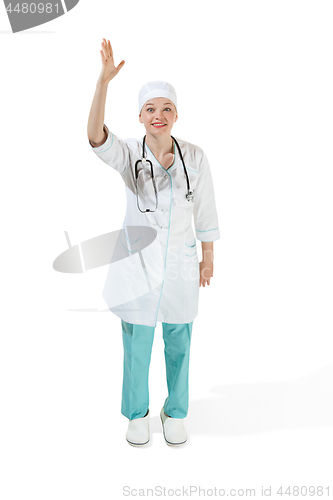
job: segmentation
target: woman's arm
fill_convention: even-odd
[[[100,52],[102,63],[102,69],[98,79],[94,96],[89,115],[87,130],[88,138],[93,146],[97,147],[103,144],[106,139],[106,135],[103,129],[106,99],[108,84],[118,73],[125,63],[123,59],[116,68],[114,64],[113,53],[110,41],[103,38],[102,49]]]
[[[107,91],[108,84],[101,82],[100,77],[97,83],[95,92],[89,115],[87,131],[88,137],[92,146],[97,147],[103,144],[107,137],[103,129],[104,121],[105,107]]]
[[[213,242],[201,242],[202,246],[202,260],[200,263],[200,282],[199,286],[204,286],[205,288],[206,283],[210,286],[210,278],[213,277],[213,262],[214,258],[213,249]]]

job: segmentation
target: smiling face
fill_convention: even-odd
[[[178,115],[174,104],[168,99],[164,97],[159,97],[148,100],[144,105],[139,116],[139,121],[145,125],[147,133],[156,136],[165,135],[171,135],[171,130],[174,124],[178,120]]]

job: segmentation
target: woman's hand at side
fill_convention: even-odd
[[[210,285],[210,280],[213,276],[213,261],[211,260],[202,260],[200,263],[200,280],[199,287],[201,286],[205,287],[206,283],[208,284],[206,285]]]
[[[210,280],[213,276],[213,267],[214,255],[213,242],[201,242],[202,248],[202,260],[200,263],[200,282],[199,287],[201,286],[205,287],[206,283],[210,286]]]

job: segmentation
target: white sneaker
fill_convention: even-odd
[[[174,418],[168,417],[164,412],[164,407],[163,407],[160,414],[161,419],[162,423],[164,436],[166,443],[170,446],[179,446],[185,444],[188,438],[184,425],[184,419]]]
[[[126,435],[126,440],[131,446],[140,447],[144,446],[148,444],[150,439],[149,426],[149,420],[150,416],[149,410],[145,417],[134,419],[129,421],[128,429]]]

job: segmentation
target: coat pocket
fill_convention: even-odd
[[[185,256],[190,257],[198,256],[197,255],[196,241],[194,238],[194,242],[190,243],[186,243],[185,241],[185,247],[184,252]]]
[[[193,239],[189,241],[184,243],[183,263],[186,281],[193,282],[197,286],[199,278],[199,262],[197,252],[196,241],[193,237]]]

